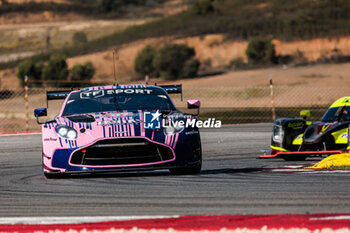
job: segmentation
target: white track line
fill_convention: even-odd
[[[292,168],[293,169],[302,168],[305,166],[303,165],[290,165],[286,166],[282,166],[285,168]]]
[[[324,217],[315,217],[309,219],[311,220],[350,220],[350,215],[346,215],[342,216],[338,216]]]
[[[0,218],[0,224],[56,224],[66,224],[85,223],[104,222],[109,221],[132,220],[149,219],[172,218],[176,218],[180,216],[101,216],[93,217],[95,216],[70,217],[66,216],[68,217],[6,217]]]

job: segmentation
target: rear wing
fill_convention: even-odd
[[[48,101],[51,100],[61,100],[66,98],[72,90],[60,90],[58,91],[47,91],[46,95],[47,101],[47,108],[48,106]]]
[[[182,88],[182,84],[178,84],[176,85],[160,85],[158,86],[162,88],[169,94],[181,94],[181,101],[183,101],[183,95]],[[158,85],[156,84],[155,84],[156,86]]]

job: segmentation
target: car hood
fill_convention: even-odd
[[[55,118],[58,125],[65,125],[74,128],[78,134],[78,140],[77,138],[78,145],[83,145],[94,141],[103,138],[132,137],[145,137],[151,139],[164,138],[163,130],[159,130],[145,129],[144,124],[144,111],[138,111],[136,112],[119,112],[97,113],[82,114],[67,116],[59,116]],[[170,114],[161,116],[160,119],[180,119],[185,116],[179,112],[173,112]]]
[[[104,126],[116,124],[139,124],[141,121],[143,117],[143,112],[141,111],[139,112],[120,112],[98,113],[91,113],[74,115],[58,117],[56,119],[58,123],[77,123],[81,125],[84,124],[95,126]]]
[[[143,120],[145,111],[139,111],[135,112],[119,112],[97,113],[91,113],[81,114],[66,116],[56,116],[56,120],[58,124],[72,124],[76,123],[83,124],[85,123],[93,125],[100,125],[104,126],[116,124],[133,124],[137,125],[144,121]],[[176,118],[183,118],[185,117],[182,113],[177,111],[174,111],[168,114],[162,114],[160,119],[167,118],[165,119]],[[146,113],[150,113],[148,110]]]

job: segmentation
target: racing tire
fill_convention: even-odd
[[[201,158],[195,166],[194,166],[183,168],[173,168],[169,169],[171,174],[174,175],[192,175],[199,174],[201,170],[202,166],[202,160]]]

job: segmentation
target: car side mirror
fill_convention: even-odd
[[[187,100],[187,108],[190,109],[197,109],[197,115],[199,115],[200,104],[200,100]]]
[[[309,116],[310,118],[311,113],[310,110],[302,110],[300,113],[300,117],[304,119],[305,121]]]
[[[36,108],[38,109],[34,109],[34,116],[36,117],[38,125],[39,124],[43,124],[44,123],[39,121],[39,117],[43,117],[47,116],[47,108]]]
[[[199,109],[200,107],[200,100],[187,100],[187,108],[190,109]]]

